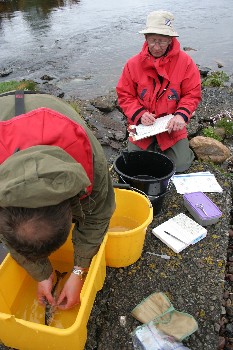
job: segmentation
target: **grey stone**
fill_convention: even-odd
[[[211,161],[215,163],[223,163],[226,159],[230,157],[230,150],[224,145],[220,142],[212,138],[208,137],[200,136],[196,136],[190,140],[189,144],[195,153],[198,159],[206,161]]]

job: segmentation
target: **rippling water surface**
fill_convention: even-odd
[[[123,66],[127,59],[138,52],[143,44],[144,38],[138,31],[144,28],[147,14],[151,11],[159,9],[171,10],[175,16],[175,28],[180,36],[181,47],[190,47],[196,50],[188,51],[198,65],[209,67],[213,70],[218,70],[218,62],[223,65],[222,69],[230,75],[232,71],[232,63],[233,49],[232,45],[233,25],[232,0],[207,0],[203,1],[195,0],[178,0],[171,5],[171,1],[165,0],[103,0],[68,0],[64,1],[54,0],[27,0],[0,2],[0,69],[12,69],[13,71],[8,77],[0,78],[0,81],[16,79],[39,79],[45,74],[54,77],[53,84],[57,85],[64,90],[67,96],[77,96],[81,98],[89,98],[104,94],[115,87]]]

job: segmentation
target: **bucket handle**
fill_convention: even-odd
[[[115,188],[124,189],[133,190],[137,192],[138,192],[143,195],[148,199],[149,203],[149,207],[152,208],[152,204],[148,196],[142,191],[136,188],[130,186],[129,184],[125,183],[121,184],[123,183],[113,183],[113,187]],[[124,181],[123,178],[122,180]]]

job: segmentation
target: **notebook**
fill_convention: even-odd
[[[152,229],[152,233],[158,238],[175,252],[178,253],[189,246],[196,243],[205,237],[206,237],[207,231],[206,229],[190,218],[186,214],[181,213],[158,226]]]
[[[170,114],[163,117],[157,118],[154,123],[154,124],[147,126],[141,124],[137,125],[130,125],[128,129],[129,133],[129,136],[135,141],[139,140],[167,131],[167,125],[170,120],[175,115]]]

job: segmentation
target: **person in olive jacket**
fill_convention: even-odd
[[[54,275],[53,268],[49,260],[48,256],[65,242],[71,229],[72,223],[76,223],[75,228],[72,233],[72,238],[74,249],[74,268],[64,286],[57,303],[61,309],[68,309],[80,302],[80,294],[86,273],[93,257],[97,252],[108,229],[110,220],[115,208],[115,197],[106,159],[101,145],[86,125],[84,121],[70,105],[61,99],[45,94],[28,93],[20,91],[0,95],[0,165],[0,238],[8,248],[12,257],[38,282],[38,299],[41,304],[46,298],[51,305],[56,303],[51,293]]]

